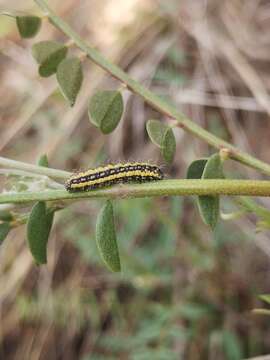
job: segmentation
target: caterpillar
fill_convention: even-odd
[[[72,174],[70,178],[66,181],[65,186],[66,190],[70,192],[85,191],[99,188],[103,188],[111,185],[119,183],[138,182],[140,183],[150,181],[158,180],[162,180],[164,176],[161,170],[158,166],[145,163],[130,163],[122,164],[121,163],[112,165],[112,164],[101,167],[94,169],[90,169],[80,172]]]

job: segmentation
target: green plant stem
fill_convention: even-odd
[[[4,157],[0,157],[0,167],[25,171],[30,173],[43,175],[51,177],[51,178],[66,179],[72,174],[66,171],[56,169],[44,167],[26,163],[5,158]]]
[[[52,190],[40,192],[24,192],[0,194],[0,203],[18,203],[44,200],[44,201],[67,200],[98,198],[133,198],[177,195],[181,196],[188,195],[227,195],[270,196],[270,181],[248,180],[188,180],[165,180],[148,183],[116,186],[109,188],[85,192],[71,193],[65,190]]]
[[[51,23],[60,30],[80,48],[91,60],[124,84],[133,92],[139,95],[150,105],[161,113],[177,121],[177,125],[187,131],[211,145],[219,150],[224,148],[228,150],[228,154],[230,158],[238,161],[248,166],[256,169],[270,176],[270,165],[264,162],[259,160],[245,152],[240,150],[236,147],[212,134],[201,127],[188,118],[183,114],[174,106],[168,103],[157,95],[153,93],[132,78],[120,68],[103,57],[101,53],[87,44],[71,27],[51,10],[45,0],[34,0],[38,5],[47,15]]]
[[[5,10],[0,10],[0,15],[6,16],[10,17],[15,18],[18,16],[21,16],[30,15],[22,11],[12,10],[11,11]]]
[[[253,200],[247,197],[241,197],[236,200],[236,201],[240,206],[244,208],[244,210],[255,213],[255,214],[261,218],[262,218],[267,221],[270,221],[270,210],[261,205],[260,205]]]

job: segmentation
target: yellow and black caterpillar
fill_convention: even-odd
[[[122,164],[121,163],[112,165],[112,164],[101,167],[80,172],[74,174],[69,178],[65,184],[66,190],[70,192],[83,191],[106,187],[115,184],[119,183],[138,182],[140,183],[150,181],[158,180],[162,180],[164,176],[161,170],[158,166],[145,163],[130,163]]]

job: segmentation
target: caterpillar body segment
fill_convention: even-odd
[[[135,182],[140,183],[149,181],[162,180],[164,176],[161,170],[158,166],[146,163],[131,163],[121,164],[122,163],[113,165],[111,164],[103,167],[99,167],[95,169],[91,169],[73,174],[67,181],[65,185],[66,190],[70,192],[82,191],[86,191],[94,189],[101,188],[113,185],[119,183],[124,183]]]

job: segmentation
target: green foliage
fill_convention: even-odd
[[[233,310],[242,301],[237,296],[229,271],[221,261],[225,258],[230,265],[233,260],[218,252],[234,236],[227,237],[227,232],[223,231],[218,241],[208,241],[201,235],[199,226],[190,226],[188,212],[182,198],[172,197],[161,202],[146,199],[122,202],[116,210],[116,214],[124,221],[119,231],[118,241],[124,254],[123,267],[128,270],[124,274],[126,282],[118,275],[103,276],[98,278],[99,295],[95,305],[89,301],[92,313],[83,312],[82,318],[87,328],[98,329],[93,345],[94,353],[88,356],[92,359],[104,358],[99,351],[108,359],[107,353],[113,353],[109,358],[152,359],[179,359],[178,348],[185,349],[185,358],[194,355],[194,349],[201,351],[202,358],[213,357],[208,342],[211,335],[218,340],[219,349],[224,359],[235,360],[245,357],[233,323],[228,326],[229,330],[224,330],[224,326],[231,322],[231,314],[235,311],[239,319],[239,309]],[[74,105],[83,77],[79,59],[58,59],[65,57],[67,49],[62,48],[58,54],[46,54],[41,62],[42,54],[38,55],[41,76],[48,76],[57,69],[57,78],[61,89],[70,104]],[[90,119],[105,135],[114,130],[120,121],[123,111],[123,102],[121,92],[111,91],[91,99],[89,106]],[[120,262],[114,224],[113,205],[108,201],[99,214],[96,231],[97,245],[107,266],[114,271],[120,271]],[[28,224],[28,239],[31,250],[37,262],[46,262],[46,247],[53,218],[53,211],[49,212],[45,203],[38,203],[33,207]],[[49,297],[51,306],[45,306],[43,310],[38,302],[31,295],[19,303],[25,318],[37,316],[43,311],[44,317],[61,324],[69,325],[69,312],[74,304],[72,300],[76,292],[71,292],[67,302],[67,295],[57,297],[57,301]],[[86,229],[80,227],[83,215],[79,216],[71,216],[71,221],[64,223],[63,228],[72,234],[74,244],[89,264],[96,263],[95,245],[89,240],[95,236],[89,231],[89,222],[93,225],[93,217],[88,215]],[[151,139],[160,149],[164,159],[168,164],[173,161],[176,145],[172,128],[156,120],[151,120],[147,125],[147,130]],[[218,154],[208,159],[200,159],[192,163],[188,171],[187,178],[222,178],[222,165]],[[219,210],[219,197],[200,197],[200,208],[205,222],[214,228],[217,222]],[[180,85],[181,73],[176,70],[171,72],[162,71],[158,74],[169,82],[175,80]],[[205,132],[196,131],[198,135],[219,147],[218,139]],[[83,299],[79,298],[75,305],[75,317],[81,315],[80,310]],[[181,65],[179,54],[170,56],[175,65]],[[48,166],[48,159],[44,155],[39,161],[39,166]],[[161,102],[160,108],[170,113],[170,105],[163,107]],[[181,117],[175,109],[173,112],[181,125]],[[197,127],[192,127],[187,119],[187,128],[193,131]],[[128,297],[128,292],[120,289],[125,286],[133,295]],[[147,100],[143,90],[135,90]],[[245,284],[239,280],[242,295]],[[159,105],[154,96],[150,104]],[[247,162],[248,158],[240,154],[239,158]],[[224,291],[226,280],[229,284],[228,291]],[[223,317],[224,303],[226,307],[226,313]],[[113,74],[116,67],[111,66]],[[270,214],[262,211],[266,217]],[[107,286],[102,286],[102,279]],[[103,271],[95,268],[95,272]],[[221,231],[218,227],[216,233]]]
[[[154,274],[161,277],[170,272],[170,261],[175,253],[176,242],[173,223],[178,220],[181,212],[182,203],[177,196],[170,199],[171,208],[166,214],[160,212],[155,202],[151,199],[135,199],[131,201],[122,201],[117,207],[116,215],[122,220],[123,226],[118,231],[118,241],[121,246],[123,272],[132,276],[140,274]],[[147,228],[149,221],[149,213],[160,222],[155,231],[149,232],[142,238],[140,243],[136,244],[136,240],[140,235],[141,229]]]
[[[202,196],[204,197],[199,197],[199,208],[201,216],[206,225],[208,225],[213,229],[215,228],[218,220],[219,214],[219,197],[215,196]]]
[[[180,216],[182,207],[182,201],[177,197],[171,197],[169,202],[172,208],[165,214],[160,212],[152,199],[141,199],[127,200],[119,202],[115,210],[115,216],[121,220],[123,225],[117,232],[117,241],[121,249],[121,267],[123,271],[123,275],[135,277],[139,274],[152,273],[162,276],[166,273],[169,273],[171,268],[170,259],[174,256],[176,245],[174,227]],[[65,236],[72,240],[73,244],[78,248],[85,261],[92,263],[96,265],[100,264],[98,252],[94,240],[95,237],[93,232],[89,234],[89,219],[82,217],[75,217],[65,211],[65,218],[64,222]],[[161,221],[155,232],[147,235],[142,244],[133,247],[133,241],[139,237],[141,231],[147,226],[150,212],[156,218]],[[90,228],[95,228],[95,218],[91,215]],[[91,208],[91,212],[96,212],[97,208]],[[132,256],[129,254],[132,248]],[[156,208],[154,212],[152,208]],[[159,249],[162,248],[162,253]],[[202,262],[204,257],[201,257]]]
[[[76,99],[81,87],[83,79],[83,75],[81,63],[80,59],[75,57],[71,57],[63,60],[57,68],[57,72],[56,74],[58,83],[62,93],[69,103],[71,107],[75,104]]]
[[[224,178],[222,162],[219,154],[217,152],[208,159],[199,159],[192,162],[189,167],[187,173],[187,179],[222,179]],[[198,204],[201,216],[205,224],[209,225],[213,229],[215,228],[219,217],[219,196],[198,196]]]
[[[48,293],[46,299],[37,297],[36,294],[29,294],[19,293],[16,299],[16,309],[17,313],[22,320],[26,322],[35,322],[38,320],[44,321],[45,323],[49,321],[54,323],[59,328],[66,329],[71,320],[79,329],[88,323],[91,317],[91,321],[92,329],[98,329],[101,324],[101,315],[98,308],[98,302],[94,294],[89,293],[87,290],[80,289],[72,292],[63,286],[59,289]],[[92,309],[96,308],[96,313],[92,314],[91,310]],[[46,305],[50,303],[50,307]]]
[[[219,196],[201,196],[198,198],[199,208],[203,221],[213,229],[214,229],[217,223],[219,216]],[[222,167],[222,163],[218,153],[211,156],[208,160],[203,171],[201,179],[220,179],[224,178]]]
[[[208,159],[203,172],[202,177],[204,179],[222,179],[224,178],[223,167],[221,159],[219,154],[217,153],[215,153]]]
[[[47,167],[49,166],[48,159],[47,155],[46,154],[42,154],[44,155],[41,155],[38,161],[38,165],[40,166]]]
[[[164,135],[163,142],[162,140],[161,152],[165,161],[169,164],[173,162],[174,154],[175,156],[176,145],[176,141],[174,136],[173,131],[170,127],[169,129],[167,129]]]
[[[31,253],[37,264],[43,264],[47,263],[47,244],[53,221],[54,214],[52,210],[46,208],[46,202],[40,201],[35,204],[32,209],[28,219],[27,226],[27,237],[28,245],[30,249]],[[48,159],[46,154],[43,154],[38,160],[38,165],[41,166],[48,167]]]
[[[244,357],[244,353],[240,342],[238,338],[234,332],[232,331],[224,330],[222,333],[222,337],[224,353],[226,354],[226,358],[229,360],[242,360]]]
[[[146,126],[147,132],[152,142],[160,148],[161,150],[162,155],[164,159],[168,164],[172,163],[174,156],[176,148],[176,141],[173,132],[172,128],[158,120],[148,120]]]
[[[187,335],[181,326],[176,323],[173,318],[177,316],[177,312],[175,308],[171,309],[165,305],[159,305],[152,303],[142,317],[143,308],[137,309],[134,322],[138,324],[134,335],[127,330],[125,335],[123,334],[126,324],[122,324],[122,325],[115,334],[101,336],[98,341],[98,345],[109,351],[115,356],[126,353],[130,359],[178,359],[177,353],[171,348],[175,339],[184,341],[187,337]]]
[[[27,15],[28,16],[16,16],[16,21],[17,27],[21,37],[24,38],[31,38],[35,36],[38,32],[41,26],[41,21],[40,17]]]
[[[259,298],[268,304],[270,304],[270,294],[261,294],[263,295],[259,295]]]
[[[187,179],[201,179],[204,169],[208,159],[206,158],[201,158],[203,159],[198,159],[192,162],[189,166],[187,172]]]
[[[233,330],[217,329],[219,330],[215,330],[211,333],[210,340],[210,344],[213,352],[216,358],[220,358],[228,360],[241,360],[245,357],[241,342],[240,342],[238,337]]]
[[[108,268],[112,271],[117,272],[121,271],[121,267],[116,236],[115,231],[114,219],[113,208],[112,204],[110,200],[108,200],[103,207],[100,212],[97,219],[96,228],[96,238],[97,246],[100,252],[101,256]]]
[[[52,210],[46,208],[46,203],[42,201],[35,203],[32,209],[27,223],[27,235],[28,245],[31,252],[37,264],[43,264],[47,263],[47,244],[53,221],[54,214]]]
[[[123,110],[123,101],[122,94],[118,91],[99,91],[92,96],[89,102],[88,112],[89,120],[105,134],[109,134],[116,128],[120,121],[122,116]]]
[[[170,358],[180,358],[179,352],[173,352],[175,343],[184,342],[188,358],[192,353],[189,348],[198,343],[204,359],[212,354],[209,343],[212,333],[219,331],[219,350],[226,360],[230,345],[224,345],[223,336],[224,321],[231,323],[231,318],[246,316],[247,308],[239,309],[239,295],[237,290],[232,291],[231,286],[238,286],[229,283],[231,276],[232,254],[228,255],[224,248],[229,244],[231,251],[244,238],[240,231],[232,232],[226,223],[222,223],[216,228],[213,241],[205,241],[206,229],[200,223],[195,226],[182,225],[186,215],[186,201],[178,197],[170,197],[161,204],[166,210],[160,210],[160,200],[151,198],[128,200],[122,200],[115,209],[115,216],[121,219],[122,223],[117,235],[119,246],[121,250],[121,265],[123,273],[109,275],[109,288],[104,289],[102,299],[109,302],[100,301],[97,308],[91,304],[91,316],[102,316],[109,303],[110,309],[110,324],[99,338],[95,351],[84,358],[100,358],[103,354],[114,359],[141,356],[145,355],[151,358],[158,358],[166,355]],[[95,217],[87,215],[96,213],[98,202],[89,202],[88,214],[78,217],[71,213],[71,209],[65,210],[62,225],[65,230],[65,236],[72,240],[73,245],[77,248],[84,260],[100,275],[98,279],[104,279],[104,269],[97,267],[98,255],[94,242]],[[191,283],[177,288],[172,280],[178,271],[196,274]],[[242,350],[243,340],[238,338],[234,327],[228,331],[237,339],[237,346]],[[225,318],[219,305],[226,302],[226,313]],[[258,335],[252,340],[254,335],[251,330],[250,341],[260,342]],[[224,301],[223,296],[228,287],[231,290]],[[193,225],[195,220],[191,220],[189,224]],[[251,354],[245,350],[244,355]],[[231,316],[228,321],[227,314]]]
[[[39,72],[40,76],[44,77],[48,77],[55,73],[59,64],[66,56],[68,49],[66,46],[59,42],[53,41],[42,41],[33,45],[32,50],[32,54],[36,61],[39,65]]]
[[[168,130],[168,126],[160,121],[158,120],[153,120],[155,119],[151,120],[148,120],[146,124],[146,127],[148,135],[151,141],[156,145],[161,148],[162,147],[163,139],[165,135],[167,130]]]
[[[10,223],[8,222],[4,222],[0,224],[0,243],[1,245],[3,241],[4,241],[8,234],[11,228]]]
[[[80,253],[80,255],[85,262],[93,264],[97,267],[100,265],[100,255],[96,245],[95,238],[95,231],[91,229],[95,229],[96,221],[95,216],[86,217],[82,216],[78,217],[75,217],[70,209],[65,209],[61,214],[63,223],[61,223],[63,228],[63,232],[64,236],[72,242],[73,246],[77,248]],[[93,213],[99,211],[95,207],[94,209],[90,208],[89,212]],[[89,232],[89,227],[91,228]]]

